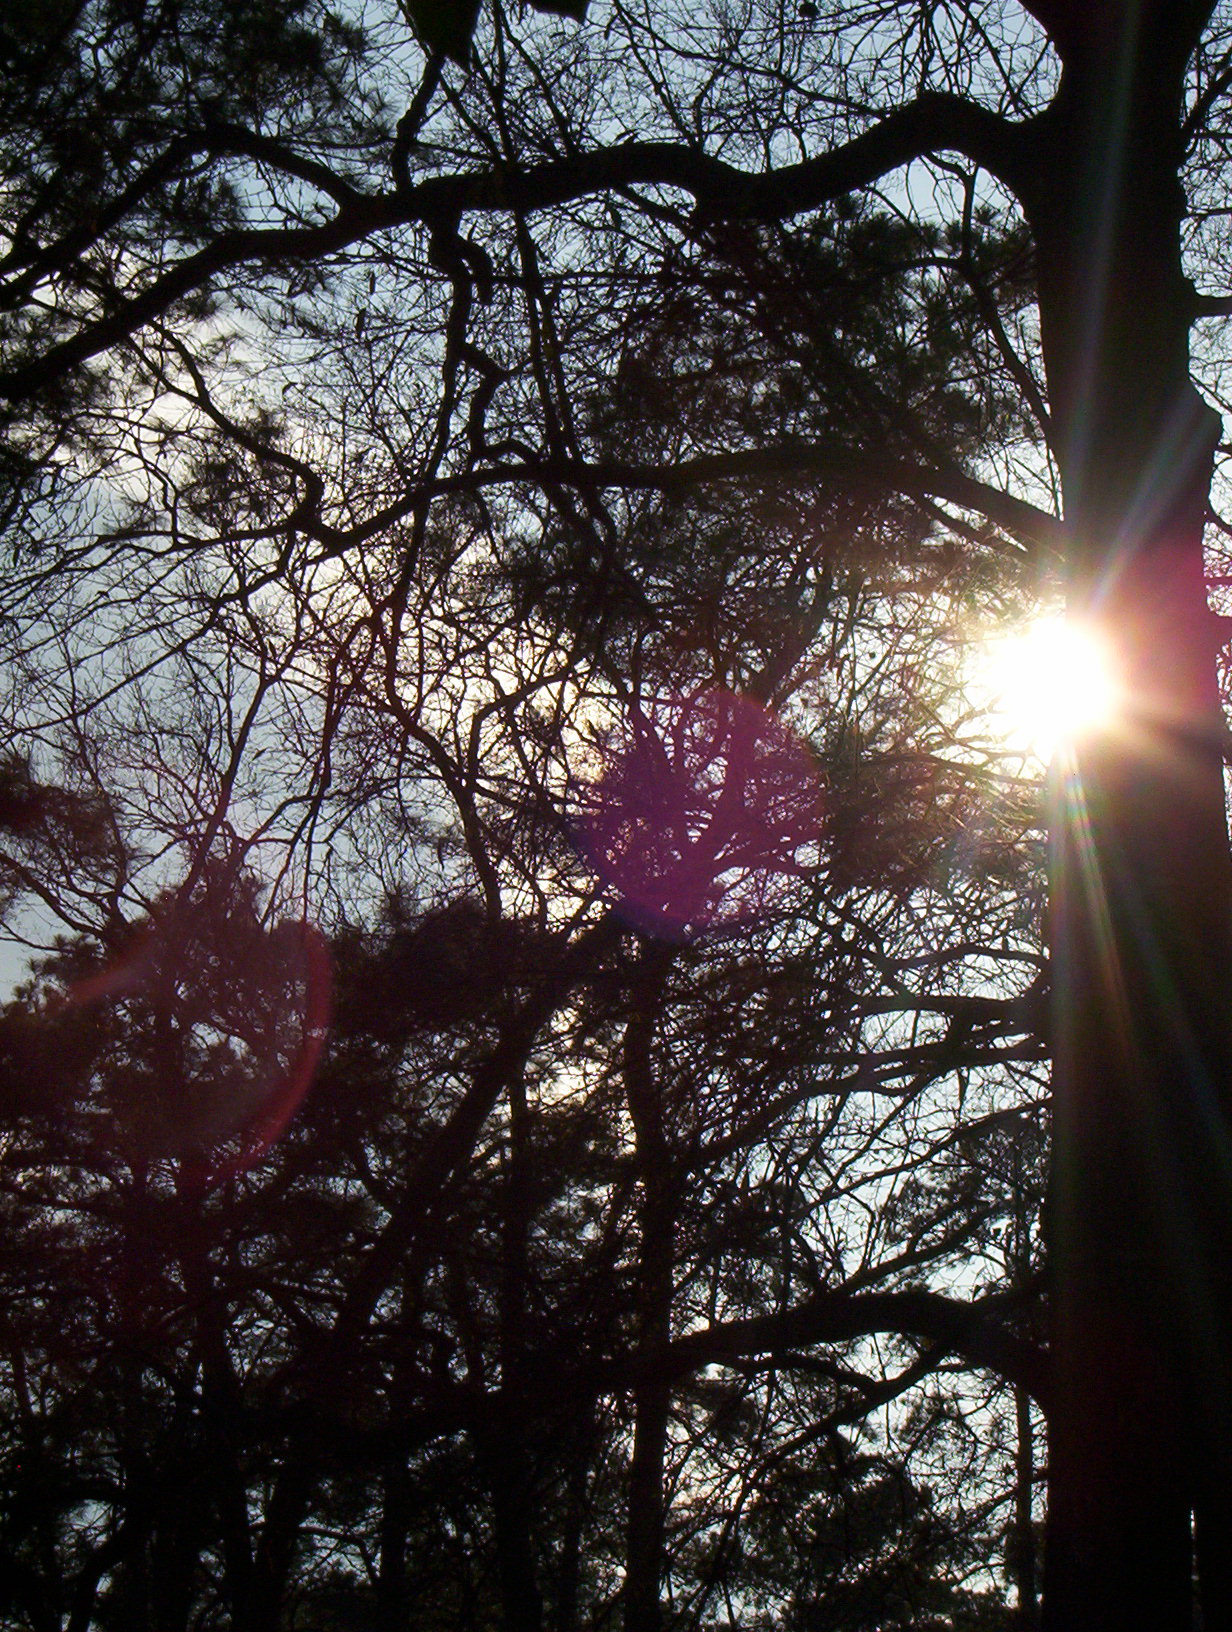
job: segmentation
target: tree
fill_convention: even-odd
[[[140,602],[135,632],[99,620],[103,641],[190,651],[230,607],[254,608],[272,582],[309,590],[300,606],[347,608],[332,564],[364,550],[416,563],[428,547],[431,506],[466,494],[479,531],[511,518],[516,494],[543,534],[570,531],[595,613],[623,589],[615,543],[643,496],[810,483],[897,497],[958,532],[1061,550],[1070,601],[1110,642],[1131,699],[1126,731],[1083,747],[1054,795],[1053,963],[1056,1124],[1052,1262],[1055,1290],[1046,1625],[1189,1625],[1192,1513],[1206,1624],[1232,1619],[1225,1550],[1229,1447],[1226,1107],[1229,890],[1220,705],[1202,551],[1219,430],[1190,368],[1216,375],[1220,355],[1191,355],[1191,329],[1224,305],[1195,291],[1188,272],[1223,269],[1218,210],[1228,25],[1212,4],[1116,0],[1003,7],[885,5],[726,11],[713,24],[618,4],[558,39],[496,11],[467,77],[436,65],[416,85],[332,14],[268,7],[219,41],[193,7],[90,9],[7,29],[5,184],[13,226],[5,259],[8,511],[19,546],[7,604],[50,609],[60,630],[81,630],[70,589],[121,606],[134,559],[201,563]],[[912,165],[939,180],[915,246],[937,281],[916,291],[910,310],[944,326],[962,286],[979,320],[949,359],[1019,397],[957,449],[937,434],[964,394],[913,376],[894,322],[850,349],[829,344],[816,310],[794,317],[765,242],[780,232],[810,288],[825,290],[825,258],[806,230],[830,204],[876,191],[909,216]],[[588,294],[587,269],[693,303],[697,385],[751,382],[759,345],[775,347],[780,435],[756,420],[719,442],[703,410],[622,447],[607,388],[649,395],[634,315]],[[1030,435],[1044,435],[1065,497],[1063,525],[1048,510],[1043,476],[1004,483]],[[362,434],[323,413],[328,375],[360,380],[371,408]],[[731,306],[747,317],[748,351],[710,350],[697,317]],[[824,367],[849,388],[819,419],[799,413]],[[999,282],[988,278],[988,222],[1015,209]],[[863,263],[872,282],[899,253],[874,223]],[[262,335],[278,334],[282,371],[252,372]],[[127,492],[98,498],[103,469],[122,470]],[[89,174],[65,144],[88,129]],[[339,669],[334,695],[362,682],[355,663]],[[349,621],[352,654],[367,637],[366,611]],[[406,606],[396,570],[383,588],[390,608]],[[1029,281],[1039,316],[1036,348],[1022,291]],[[101,509],[98,525],[73,524],[72,506]]]
[[[827,1177],[815,1169],[819,1126],[874,1192],[904,1159],[869,1123],[838,1029],[856,973],[842,951],[826,968],[824,920],[783,968],[782,923],[725,949],[609,949],[592,973],[592,1002],[527,1044],[526,1017],[549,1015],[541,985],[561,996],[562,936],[529,923],[492,921],[472,899],[420,913],[394,900],[377,935],[347,934],[335,946],[337,1016],[328,1066],[285,1140],[259,1154],[218,1101],[242,1064],[241,1106],[277,1097],[237,972],[290,1029],[316,1030],[302,938],[260,928],[251,879],[217,866],[158,906],[136,947],[99,971],[97,945],[67,946],[0,1023],[7,1144],[11,1403],[21,1416],[6,1540],[16,1565],[3,1603],[15,1622],[179,1626],[216,1589],[232,1624],[268,1624],[289,1596],[344,1625],[427,1610],[461,1626],[503,1601],[505,1625],[529,1620],[524,1570],[543,1579],[554,1484],[586,1487],[597,1438],[616,1459],[612,1433],[578,1433],[611,1387],[630,1391],[645,1446],[666,1384],[697,1372],[712,1351],[644,1333],[648,1250],[658,1240],[648,1187],[635,1205],[618,1126],[624,1094],[659,1127],[654,1151],[634,1140],[637,1167],[672,1161],[670,1268],[687,1308],[712,1312],[697,1332],[726,1361],[752,1360],[748,1386],[677,1388],[700,1441],[673,1454],[735,1463],[725,1474],[769,1502],[786,1473],[812,1491],[821,1477],[811,1450],[913,1384],[938,1361],[928,1349],[879,1384],[853,1370],[810,1377],[811,1355],[779,1361],[805,1373],[793,1399],[758,1401],[756,1356],[776,1348],[776,1312],[745,1335],[713,1314],[773,1307],[862,1329],[859,1301],[809,1259],[820,1249],[842,1264],[841,1219],[827,1244],[804,1221],[826,1211]],[[888,1455],[844,1457],[816,1494],[820,1538],[799,1534],[809,1571],[797,1588],[789,1548],[762,1596],[798,1590],[810,1614],[844,1592],[836,1577],[858,1567],[869,1607],[890,1580],[904,1613],[954,1607],[944,1567],[978,1543]],[[956,1251],[955,1208],[913,1205],[886,1238],[862,1249],[856,1287],[889,1286]],[[739,1528],[695,1497],[671,1567],[697,1597],[749,1590],[732,1550]],[[919,1106],[936,1073],[925,1044],[916,1056],[886,1055],[885,1090]],[[470,1610],[438,1571],[469,1525]],[[366,1593],[337,1562],[357,1547],[381,1563]],[[577,1587],[551,1584],[558,1624],[575,1624]],[[600,1516],[588,1556],[620,1549],[609,1514]],[[778,1170],[774,1187],[752,1185],[770,1134]],[[209,1147],[237,1145],[255,1164],[203,1160]],[[792,1285],[829,1287],[811,1312]],[[185,1124],[171,1113],[185,1102],[211,1107]],[[490,1102],[484,1142],[473,1109],[478,1096]],[[647,1004],[647,974],[663,989]]]
[[[914,1202],[883,1228],[887,1191],[947,1160],[955,1125],[987,1108],[978,1082],[954,1106],[953,1066],[980,1074],[1017,1049],[1038,1059],[1029,1015],[1001,996],[965,1012],[951,990],[913,989],[918,892],[952,902],[954,950],[929,941],[942,989],[962,984],[962,947],[1002,913],[1000,940],[1033,946],[1031,923],[1013,930],[1034,874],[1016,827],[1033,819],[977,762],[939,773],[953,683],[927,680],[925,654],[945,638],[944,612],[927,628],[912,514],[845,503],[841,529],[825,506],[787,506],[749,529],[742,504],[657,505],[610,563],[620,583],[597,641],[573,529],[527,547],[490,526],[479,555],[466,510],[424,536],[416,573],[370,555],[284,605],[214,608],[214,628],[162,685],[136,677],[100,698],[80,664],[64,744],[46,727],[39,752],[109,790],[110,888],[93,891],[90,825],[79,825],[32,871],[66,927],[90,934],[57,954],[3,1018],[9,1260],[7,1547],[16,1564],[3,1611],[15,1622],[178,1625],[203,1610],[253,1627],[309,1611],[343,1626],[427,1604],[443,1624],[542,1624],[575,1625],[623,1584],[627,1615],[658,1619],[660,1577],[696,1610],[759,1588],[771,1614],[794,1589],[801,1530],[769,1583],[741,1561],[742,1517],[703,1492],[773,1492],[780,1467],[818,1485],[817,1507],[851,1544],[819,1546],[798,1591],[810,1603],[862,1561],[870,1603],[891,1578],[906,1603],[962,1607],[953,1578],[990,1535],[936,1496],[922,1537],[917,1474],[892,1452],[843,1459],[833,1480],[816,1453],[974,1341],[970,1306],[928,1294],[972,1233],[961,1204]],[[718,936],[655,941],[595,907],[596,880],[563,832],[569,746],[585,742],[600,796],[625,755],[669,746],[691,720],[663,791],[739,840],[703,749],[746,792],[750,723],[765,746],[771,811],[812,817],[808,827],[761,819],[747,832],[767,886],[728,892],[742,909]],[[329,874],[354,921],[338,925],[330,1050],[311,1095],[276,1146],[249,1138],[318,1006],[304,942],[244,868],[271,849],[296,787],[317,829],[344,833],[363,887],[344,897],[346,861]],[[797,708],[812,747],[760,706],[702,686],[722,680]],[[861,1354],[863,1331],[921,1323],[923,1341]],[[358,926],[383,869],[400,883],[367,933]],[[356,625],[381,632],[368,668],[348,656]],[[957,583],[978,564],[945,549],[934,565]],[[746,1369],[726,1388],[696,1378],[714,1360]],[[246,803],[263,812],[255,833],[236,831]],[[917,1031],[909,1047],[892,1025],[906,1011]],[[73,1288],[73,1322],[57,1304],[55,1286]],[[842,1215],[863,1200],[872,1228]],[[310,781],[327,751],[331,786]]]
[[[270,1169],[178,1209],[179,1164],[193,1153],[164,1148],[129,1210],[79,1156],[82,1128],[131,1080],[146,1125],[174,1125],[146,1030],[143,983],[97,979],[99,963],[151,942],[140,926],[96,918],[96,941],[46,970],[45,994],[72,973],[127,1005],[87,1057],[50,1142],[37,1105],[16,1095],[10,1132],[17,1266],[34,1258],[49,1215],[100,1209],[109,1256],[140,1263],[151,1210],[169,1248],[199,1205],[205,1262],[188,1283],[172,1252],[158,1255],[160,1343],[132,1341],[103,1303],[80,1346],[129,1363],[94,1374],[112,1409],[92,1444],[94,1534],[75,1505],[16,1500],[9,1544],[29,1572],[8,1613],[51,1602],[133,1624],[152,1614],[151,1581],[178,1579],[183,1606],[198,1603],[204,1577],[238,1624],[270,1624],[279,1603],[393,1621],[426,1592],[441,1620],[471,1625],[479,1612],[526,1625],[538,1613],[530,1582],[560,1625],[601,1599],[619,1570],[642,1588],[629,1617],[657,1617],[661,1574],[700,1611],[720,1592],[739,1596],[752,1572],[740,1570],[740,1522],[691,1491],[717,1477],[725,1490],[768,1488],[793,1436],[809,1451],[898,1396],[968,1341],[971,1312],[917,1286],[899,1301],[903,1279],[947,1265],[969,1232],[950,1203],[863,1239],[815,1157],[819,1144],[855,1176],[840,1188],[879,1218],[879,1189],[945,1156],[955,1114],[947,1080],[955,1063],[979,1072],[1027,1031],[1013,1002],[989,997],[950,1038],[949,995],[908,989],[917,950],[912,898],[935,873],[954,884],[955,940],[1022,905],[992,832],[944,859],[978,813],[996,820],[997,788],[976,764],[918,781],[952,739],[922,655],[945,633],[926,627],[911,519],[845,505],[843,530],[819,506],[762,516],[755,534],[722,504],[645,515],[631,546],[614,557],[625,594],[610,598],[605,640],[580,612],[590,587],[568,567],[571,531],[527,557],[508,539],[509,569],[450,572],[457,546],[443,528],[405,586],[401,616],[414,633],[383,643],[366,675],[346,668],[358,595],[367,623],[402,563],[369,561],[332,585],[338,625],[295,609],[220,619],[212,661],[200,649],[165,694],[141,702],[135,680],[117,698],[124,734],[87,710],[104,782],[116,791],[133,780],[108,755],[136,755],[142,800],[128,804],[134,866],[175,842],[197,883],[169,893],[148,971],[156,986],[184,917],[177,900],[215,876],[198,865],[204,844],[260,855],[260,840],[242,840],[215,805],[258,703],[276,713],[261,763],[293,751],[312,676],[329,719],[330,786],[309,808],[404,882],[372,937],[345,930],[334,944],[338,972],[331,1060]],[[754,827],[761,853],[795,865],[718,939],[639,949],[628,929],[595,921],[593,877],[564,840],[554,787],[579,710],[604,709],[611,728],[590,727],[599,792],[620,760],[624,705],[644,696],[633,747],[699,718],[666,791],[702,804],[699,747],[726,724],[743,759],[748,721],[769,743],[768,767],[814,818],[804,833]],[[817,1501],[849,1510],[871,1602],[885,1577],[911,1582],[910,1603],[953,1603],[944,1572],[966,1547],[970,1526],[934,1520],[926,1548],[910,1522],[917,1480],[889,1452],[847,1460]],[[49,1402],[73,1373],[63,1347],[43,1359],[44,1295],[76,1243],[55,1235],[45,1276],[15,1268],[12,1365],[32,1354]],[[816,1346],[843,1351],[871,1322],[950,1317],[941,1340],[845,1366],[777,1398],[774,1374],[814,1364]],[[158,1531],[160,1493],[128,1470],[184,1465],[194,1421],[220,1425],[229,1451],[179,1528]],[[791,697],[812,722],[812,752],[751,702],[688,709],[704,680]],[[67,1049],[81,1005],[22,1001],[7,1018],[17,1041],[50,1033],[43,1058]],[[662,1322],[694,1327],[749,1379],[726,1396],[689,1383],[713,1351],[688,1345],[662,1354]],[[728,1450],[707,1424],[754,1410],[774,1441],[732,1436]],[[823,848],[811,789],[816,764],[831,768],[832,837]],[[250,945],[256,935],[249,884],[231,906],[237,933],[205,939]],[[344,1565],[357,1547],[380,1560],[375,1587],[357,1584]],[[191,1343],[211,1281],[209,1374]],[[650,1476],[625,1501],[629,1428]],[[816,1552],[808,1593],[845,1562],[833,1544]],[[438,1570],[463,1534],[471,1561],[453,1587]],[[876,1029],[918,1004],[910,1047]],[[865,1548],[861,1483],[882,1481]],[[359,695],[340,723],[333,698],[349,683]],[[131,912],[140,902],[140,872],[119,894]],[[208,1047],[186,1050],[215,1087]],[[42,1413],[21,1420],[21,1443],[38,1438]],[[900,1107],[879,1127],[870,1094]],[[626,1106],[648,1131],[627,1145]],[[161,1432],[171,1394],[180,1441]],[[180,790],[199,789],[205,809],[184,809]],[[534,588],[538,627],[527,633],[525,599]],[[21,1055],[11,1080],[42,1079]],[[896,591],[912,615],[883,616]],[[791,1592],[790,1556],[772,1589]]]

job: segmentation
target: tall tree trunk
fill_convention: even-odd
[[[485,1460],[492,1488],[494,1534],[498,1579],[502,1603],[502,1623],[506,1632],[540,1632],[543,1622],[543,1602],[536,1574],[532,1532],[527,1508],[529,1494],[525,1454],[515,1432],[513,1439],[502,1436],[500,1442],[491,1448]]]
[[[1036,1632],[1039,1622],[1036,1545],[1033,1518],[1034,1472],[1034,1429],[1030,1396],[1024,1388],[1018,1387],[1014,1392],[1016,1438],[1014,1508],[1008,1554],[1009,1574],[1017,1596],[1016,1626],[1019,1632]]]
[[[208,1449],[203,1457],[198,1446],[197,1460],[217,1521],[222,1560],[221,1592],[234,1618],[239,1614],[251,1588],[252,1556],[246,1481],[240,1450],[239,1424],[242,1418],[242,1391],[227,1345],[228,1302],[217,1285],[207,1225],[200,1195],[184,1167],[177,1174],[179,1261],[185,1297],[194,1314],[196,1362],[200,1369],[200,1393],[209,1427]]]
[[[173,1509],[168,1503],[155,1525],[151,1546],[151,1622],[154,1632],[186,1632],[191,1623],[197,1586],[196,1575],[206,1543],[210,1493],[207,1469],[203,1466],[199,1446],[170,1452],[185,1471],[178,1482]]]
[[[530,1221],[532,1207],[528,1165],[531,1158],[529,1116],[524,1075],[520,1068],[513,1073],[508,1086],[509,1120],[508,1164],[505,1177],[500,1316],[502,1421],[488,1443],[487,1459],[492,1490],[495,1539],[505,1632],[542,1632],[543,1602],[538,1581],[533,1526],[536,1496],[530,1456],[526,1368]]]
[[[674,954],[670,947],[649,948],[632,989],[633,1010],[624,1035],[623,1064],[627,1101],[635,1134],[635,1156],[641,1191],[641,1239],[638,1268],[638,1354],[642,1377],[634,1391],[634,1438],[628,1494],[623,1632],[658,1632],[661,1626],[660,1585],[663,1572],[666,1515],[664,1480],[671,1386],[655,1365],[669,1342],[675,1244],[676,1204],[660,1085],[653,1070],[652,1045],[664,987]]]
[[[274,1481],[251,1570],[247,1598],[233,1620],[234,1632],[276,1632],[282,1623],[283,1604],[301,1532],[317,1483],[319,1470],[307,1456],[297,1456],[296,1446],[292,1443]]]
[[[1223,725],[1215,677],[1215,625],[1207,606],[1201,545],[1218,424],[1189,382],[1190,289],[1180,270],[1180,126],[1186,62],[1196,36],[1198,7],[1094,0],[1043,131],[1039,192],[1027,202],[1038,247],[1042,334],[1065,493],[1071,607],[1102,635],[1123,678],[1126,703],[1116,728],[1081,744],[1054,777],[1053,937],[1055,1106],[1051,1218],[1054,1377],[1044,1604],[1044,1632],[1191,1632],[1193,1618],[1191,1514],[1199,1499],[1198,1466],[1208,1459],[1228,1483],[1228,1190],[1232,893],[1222,768]]]
[[[377,1576],[378,1613],[375,1621],[380,1632],[401,1632],[411,1624],[412,1607],[408,1591],[406,1559],[410,1522],[411,1477],[405,1453],[391,1457],[382,1471],[380,1490],[379,1554]]]
[[[567,1454],[568,1458],[559,1546],[557,1580],[551,1632],[578,1632],[582,1577],[582,1544],[588,1512],[588,1499],[591,1473],[590,1462],[597,1436],[593,1423],[587,1422],[571,1439]]]

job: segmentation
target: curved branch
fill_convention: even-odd
[[[870,185],[915,160],[944,151],[960,152],[1015,190],[1022,179],[1033,144],[1033,123],[1014,123],[959,96],[931,91],[892,111],[866,131],[828,152],[760,174],[750,174],[694,148],[666,142],[630,141],[522,171],[495,170],[472,177],[429,177],[415,190],[420,199],[434,198],[462,213],[511,208],[530,212],[566,203],[589,194],[640,185],[675,186],[690,194],[703,211],[727,218],[787,219]]]
[[[840,1291],[822,1293],[785,1312],[716,1324],[682,1336],[670,1345],[662,1361],[674,1377],[686,1375],[712,1363],[889,1333],[922,1339],[956,1353],[979,1369],[986,1369],[1027,1390],[1046,1412],[1051,1388],[1046,1354],[1036,1345],[1013,1334],[995,1317],[1009,1308],[1022,1305],[1023,1293],[1004,1294],[972,1303],[921,1290],[893,1292],[853,1294]]]
[[[469,213],[535,212],[593,194],[637,185],[679,187],[709,216],[770,220],[791,218],[868,185],[917,158],[945,150],[960,151],[1013,188],[1022,180],[1031,140],[1031,123],[1014,124],[958,96],[930,92],[888,115],[869,130],[825,154],[755,176],[698,150],[677,144],[633,141],[522,170],[499,166],[473,175],[429,177],[413,188],[377,195],[353,194],[339,178],[306,161],[297,167],[303,178],[330,189],[340,205],[333,219],[318,226],[226,231],[47,353],[0,374],[0,397],[17,402],[49,386],[72,369],[128,338],[185,296],[206,286],[219,273],[247,264],[291,264],[323,258],[386,229],[419,224],[438,230]],[[245,132],[243,141],[250,154],[288,167],[288,154],[279,146]],[[223,133],[233,149],[240,138],[230,127]]]
[[[795,441],[754,449],[703,455],[669,467],[598,465],[588,467],[590,479],[601,485],[652,488],[669,491],[703,482],[774,476],[826,477],[856,485],[875,486],[911,497],[935,497],[981,515],[1010,534],[1047,549],[1061,551],[1065,526],[1058,518],[1028,502],[967,474],[955,464],[942,469],[897,459],[882,459],[862,452],[853,460],[851,453]]]
[[[246,264],[303,262],[327,256],[408,219],[406,211],[394,196],[364,197],[342,207],[331,221],[315,227],[234,230],[219,235],[213,242],[185,258],[137,294],[119,302],[112,312],[17,368],[0,373],[0,398],[18,403],[51,386],[77,366],[131,337],[147,324],[164,315],[175,302],[205,287],[216,274]]]
[[[669,465],[581,461],[565,457],[518,461],[436,478],[416,485],[399,499],[350,528],[335,528],[297,512],[294,525],[336,554],[364,543],[405,518],[425,499],[477,492],[485,488],[528,483],[677,493],[708,482],[774,479],[806,481],[827,479],[852,489],[877,489],[914,498],[934,497],[983,516],[1010,535],[1050,552],[1061,552],[1065,525],[1056,517],[953,466],[942,470],[910,462],[793,441],[751,449],[704,454]]]

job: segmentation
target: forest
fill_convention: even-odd
[[[0,16],[0,1567],[0,1629],[35,1632],[1232,1632],[1232,873],[1225,788],[1232,513],[1224,477],[1232,283],[1232,6],[1197,0],[305,0],[12,0]],[[1071,662],[1071,634],[1101,661],[1105,694]]]

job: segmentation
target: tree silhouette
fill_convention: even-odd
[[[667,1036],[691,959],[752,982],[737,950],[680,939],[714,908],[691,877],[671,950],[601,915],[601,885],[637,907],[635,871],[663,883],[664,860],[602,821],[589,827],[599,876],[582,872],[564,815],[574,750],[679,698],[732,693],[807,737],[826,795],[813,936],[790,918],[748,1000],[782,1054],[783,1078],[754,1050],[731,1075],[727,1156],[804,1102],[810,1068],[859,1095],[952,1088],[964,1120],[992,1072],[1036,1063],[1044,989],[1024,878],[1039,836],[1029,789],[963,738],[961,686],[937,686],[937,651],[976,609],[996,617],[1059,576],[1072,606],[1101,630],[1127,681],[1125,716],[1053,777],[1050,978],[1055,1097],[1045,1626],[1190,1626],[1196,1575],[1206,1625],[1232,1620],[1228,1566],[1228,1034],[1229,872],[1217,647],[1202,557],[1220,445],[1228,17],[1211,3],[752,6],[707,11],[614,1],[576,25],[502,7],[414,10],[427,60],[394,10],[360,24],[292,0],[223,19],[194,4],[18,9],[3,27],[2,508],[12,561],[2,593],[14,760],[4,779],[8,888],[35,898],[106,967],[161,894],[230,846],[267,861],[288,921],[372,922],[380,897],[413,888],[400,952],[425,969],[433,912],[444,944],[488,971],[488,1000],[437,989],[383,1047],[456,1038],[408,1191],[364,1233],[309,1370],[333,1386],[379,1322],[396,1265],[412,1308],[488,1138],[503,1152],[494,1358],[474,1296],[450,1316],[516,1404],[513,1433],[479,1432],[473,1477],[501,1496],[499,1585],[507,1619],[532,1615],[533,1366],[522,1338],[534,1315],[533,1087],[553,1035],[591,1048],[588,1002],[607,1026],[608,1058],[576,1069],[631,1130],[629,1213],[613,1223],[633,1368],[630,1624],[654,1625],[670,1509],[672,1384],[699,1364],[896,1333],[954,1347],[1027,1385],[1018,1318],[904,1279],[860,1307],[847,1270],[790,1302],[692,1308],[693,1272],[669,1275],[693,1214],[676,1191],[681,1144],[704,1136],[674,1118]],[[181,1616],[193,1523],[173,1535],[139,1455],[145,1420],[135,1406],[119,1456],[133,1501],[97,1544],[78,1507],[80,1612]],[[271,1477],[264,1528],[247,1564],[233,1524],[232,1620],[258,1626],[277,1614],[330,1459],[302,1440]],[[74,1611],[34,1585],[56,1572],[29,1562],[17,1598],[40,1624]],[[59,786],[75,798],[36,817],[29,792]],[[71,849],[103,809],[86,864],[74,872]],[[608,968],[627,1003],[601,1009]],[[762,1070],[765,1107],[739,1101]]]
[[[104,704],[87,715],[132,832],[123,928],[103,899],[90,943],[64,952],[9,1012],[14,1326],[10,1362],[36,1366],[53,1418],[84,1366],[100,1411],[88,1428],[92,1508],[15,1485],[9,1538],[27,1573],[6,1602],[15,1623],[71,1602],[98,1623],[152,1624],[203,1610],[252,1627],[306,1612],[360,1625],[425,1603],[442,1623],[580,1624],[592,1613],[658,1618],[661,1583],[712,1619],[759,1584],[743,1513],[797,1436],[804,1454],[911,1391],[953,1352],[1028,1375],[1031,1346],[1013,1343],[1022,1292],[979,1309],[947,1295],[948,1269],[977,1226],[946,1204],[890,1228],[886,1194],[948,1155],[954,1130],[987,1108],[978,1081],[955,1102],[953,1069],[997,1073],[994,1119],[1010,1094],[1032,1116],[1041,1046],[1020,998],[959,998],[965,944],[1002,910],[1006,937],[1035,884],[1030,845],[1007,873],[998,824],[1025,818],[980,765],[955,766],[908,822],[890,790],[952,738],[937,714],[953,682],[924,683],[919,656],[944,633],[918,625],[865,674],[846,644],[877,638],[888,589],[824,570],[830,536],[790,511],[752,538],[718,517],[713,551],[659,548],[636,602],[614,608],[608,643],[575,636],[577,579],[539,597],[541,628],[528,639],[508,603],[527,594],[528,570],[441,577],[448,541],[430,541],[412,603],[418,638],[397,652],[396,684],[365,687],[329,736],[332,784],[308,808],[404,875],[379,914],[338,926],[330,1041],[296,1117],[264,1154],[225,1116],[181,1127],[184,1103],[211,1105],[239,1066],[244,1089],[276,1087],[259,1048],[221,1056],[218,1030],[249,1031],[268,1010],[286,1061],[313,1008],[297,918],[282,923],[234,856],[263,854],[209,807],[188,822],[175,793],[188,783],[214,795],[218,743],[251,712],[228,693],[245,653],[275,665],[279,626],[229,625],[232,658],[160,698],[157,731],[107,735]],[[698,655],[671,632],[690,595],[710,603],[714,653],[778,681],[816,737],[809,751],[757,704],[701,718],[752,722],[772,749],[770,791],[805,818],[804,844],[768,850],[770,887],[719,933],[663,942],[604,912],[570,834],[572,764],[594,739],[585,714],[628,678],[625,641],[637,639],[648,697],[697,681]],[[938,1518],[934,1542],[907,1565],[911,1503],[884,1516],[864,1566],[870,1604],[890,1577],[911,1582],[905,1602],[947,1604],[971,1554],[999,1549],[998,1520]],[[851,1561],[863,1556],[862,1481],[885,1477],[906,1495],[921,1483],[889,1444],[872,1462],[849,1461],[821,1500],[852,1511]],[[93,1221],[93,1251],[115,1279],[86,1283],[75,1342],[41,1347],[80,1246],[73,1205]],[[950,900],[950,939],[924,953],[942,977],[920,983],[916,891],[926,882]],[[198,880],[143,903],[144,855],[178,842]],[[347,630],[313,631],[289,664],[297,707],[316,655],[345,649]],[[113,1103],[162,1142],[98,1141]],[[160,1020],[187,1044],[178,1074],[158,1069]],[[128,755],[171,796],[153,805],[122,774]],[[763,1592],[769,1615],[795,1591],[789,1561]],[[260,765],[297,750],[291,734],[252,744]],[[19,1458],[42,1434],[42,1408],[16,1423]],[[837,651],[852,663],[823,709],[819,689]],[[774,1442],[727,1433],[732,1416],[773,1425]],[[202,1127],[246,1159],[201,1158]],[[860,1349],[865,1332],[907,1333],[879,1355]],[[704,1380],[709,1365],[738,1368],[724,1395]],[[192,864],[208,834],[237,852]],[[1018,1092],[999,1079],[1018,1053],[1027,1073]],[[76,1073],[48,1104],[58,1060]],[[914,607],[919,586],[904,561],[901,593]],[[1029,920],[1017,949],[1039,964]],[[338,657],[319,670],[329,700]],[[64,912],[85,910],[63,882]]]

